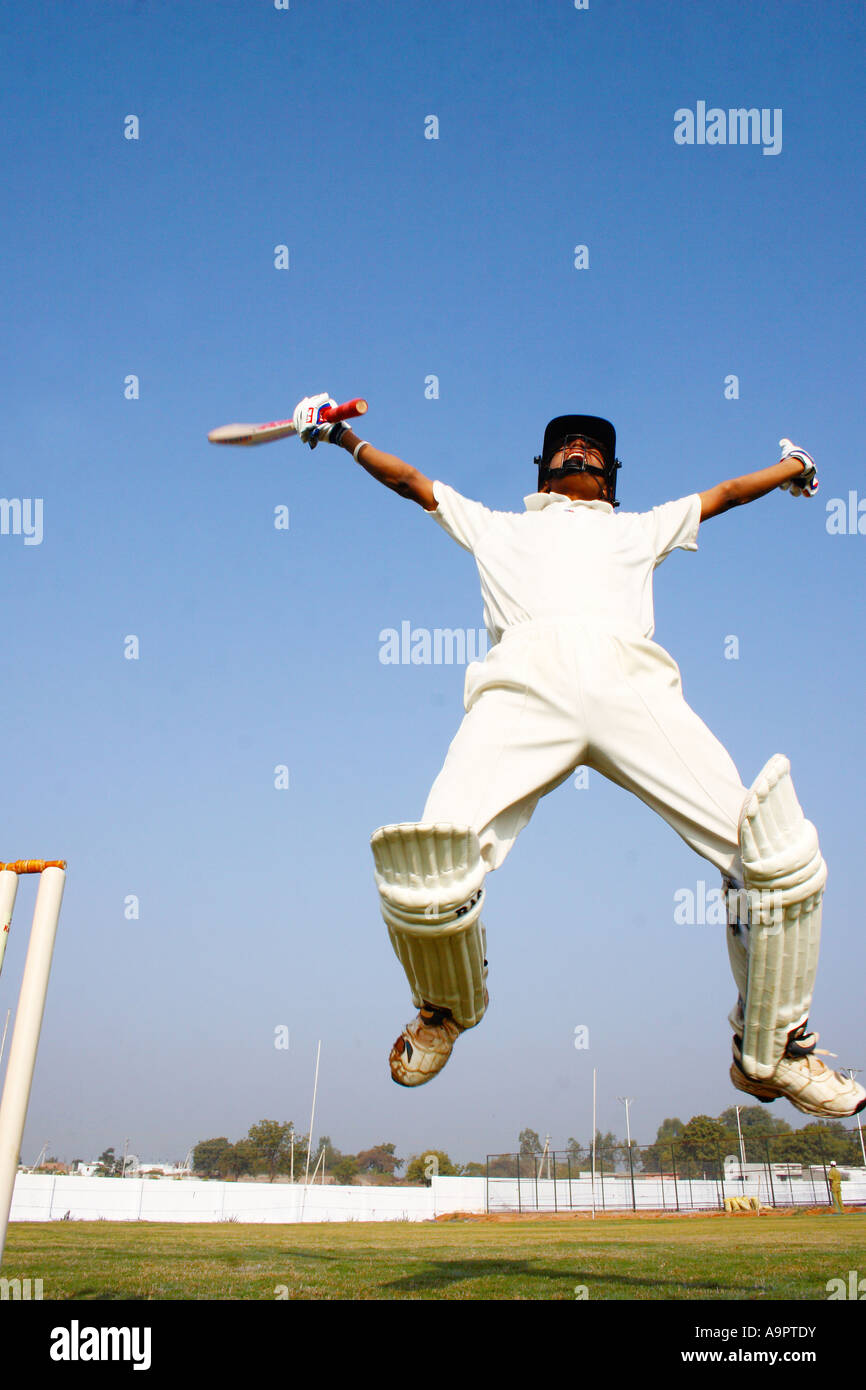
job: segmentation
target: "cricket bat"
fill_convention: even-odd
[[[242,445],[246,446],[261,444],[295,434],[295,428],[292,419],[286,419],[258,424],[233,423],[216,428],[209,432],[208,439],[211,443]],[[367,401],[359,397],[336,406],[323,409],[320,416],[322,423],[336,422],[364,415],[368,408]]]

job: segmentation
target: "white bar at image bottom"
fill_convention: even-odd
[[[2,1257],[35,1065],[56,934],[66,875],[64,869],[47,866],[41,873],[10,1047],[0,1110],[0,1261]],[[0,872],[0,879],[6,879],[8,870]]]

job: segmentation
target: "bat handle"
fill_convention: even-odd
[[[320,416],[321,421],[325,423],[336,422],[364,415],[368,409],[368,402],[361,398],[356,398],[347,402],[331,407],[326,407],[322,409]]]

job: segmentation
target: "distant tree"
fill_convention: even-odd
[[[631,1167],[636,1174],[643,1170],[643,1152],[637,1142],[632,1139],[631,1144]],[[619,1163],[623,1172],[630,1172],[629,1157],[629,1145],[624,1139],[618,1146]]]
[[[567,1142],[565,1153],[556,1166],[556,1176],[565,1178],[588,1168],[591,1162],[591,1152],[589,1148],[583,1145],[571,1135]]]
[[[769,1112],[767,1106],[755,1105],[740,1108],[739,1122],[746,1162],[765,1162],[769,1151],[771,1162],[795,1162],[799,1160],[794,1156],[796,1145],[791,1146],[790,1140],[796,1133],[786,1120]],[[730,1152],[739,1157],[740,1153],[736,1107],[729,1107],[718,1116],[719,1121],[732,1133],[732,1145]]]
[[[461,1173],[462,1176],[485,1177],[487,1174],[487,1164],[473,1161],[471,1161],[462,1166]]]
[[[112,1147],[105,1150],[98,1158],[97,1163],[96,1176],[113,1176],[117,1172],[119,1161],[115,1154],[115,1149]]]
[[[359,1172],[355,1159],[350,1155],[342,1155],[331,1170],[336,1183],[340,1185],[352,1185]]]
[[[491,1155],[485,1166],[485,1172],[491,1177],[514,1177],[518,1174],[519,1156],[511,1154]]]
[[[613,1132],[609,1131],[605,1133],[596,1130],[595,1155],[596,1168],[603,1171],[615,1169],[622,1147]],[[592,1153],[589,1157],[591,1162]]]
[[[529,1156],[542,1153],[543,1149],[538,1133],[531,1129],[527,1128],[521,1131],[519,1137],[519,1152],[521,1156],[525,1155]]]
[[[744,1140],[750,1135],[792,1134],[792,1126],[781,1117],[772,1115],[766,1105],[757,1105],[740,1107],[739,1122]],[[737,1134],[737,1107],[732,1106],[724,1110],[718,1117],[718,1121],[733,1133]]]
[[[770,1158],[774,1162],[797,1162],[807,1165],[818,1165],[834,1161],[838,1164],[862,1165],[862,1159],[857,1132],[848,1129],[839,1121],[813,1121],[783,1137],[772,1141],[769,1145]],[[766,1157],[762,1154],[758,1161]]]
[[[299,1179],[306,1172],[309,1136],[296,1133],[290,1133],[286,1150],[289,1156],[288,1165],[282,1171],[288,1173],[293,1166],[295,1180]],[[317,1149],[310,1157],[310,1172],[315,1171],[315,1164],[322,1147],[317,1145]],[[331,1149],[337,1162],[342,1155],[339,1150]],[[327,1167],[327,1155],[325,1162]]]
[[[324,1149],[324,1166],[326,1172],[332,1172],[334,1167],[344,1155],[332,1144],[330,1136],[324,1135],[320,1139],[312,1159],[312,1165],[315,1169]]]
[[[664,1119],[658,1128],[655,1142],[642,1150],[642,1162],[643,1170],[648,1173],[669,1172],[676,1168],[676,1145],[685,1127],[684,1122],[676,1116]]]
[[[429,1187],[433,1176],[458,1176],[460,1171],[445,1152],[431,1149],[419,1155],[413,1156],[408,1163],[405,1176],[408,1183],[422,1183]]]
[[[395,1156],[395,1145],[391,1143],[382,1143],[369,1150],[360,1152],[355,1156],[359,1172],[364,1173],[380,1173],[393,1176],[396,1169],[402,1165],[403,1160]]]
[[[264,1120],[251,1127],[246,1137],[256,1153],[256,1168],[267,1173],[270,1182],[274,1181],[277,1173],[289,1172],[292,1126],[290,1122],[281,1123],[273,1120]]]
[[[232,1146],[226,1136],[201,1141],[193,1150],[193,1171],[200,1176],[215,1178],[221,1176],[223,1170],[222,1166],[228,1152]]]
[[[254,1173],[258,1157],[257,1151],[248,1139],[243,1139],[229,1146],[219,1164],[219,1171],[221,1176],[237,1179]]]
[[[720,1175],[720,1162],[724,1155],[733,1151],[737,1136],[717,1120],[703,1114],[692,1118],[683,1129],[676,1147],[676,1159],[677,1169],[683,1176],[715,1178]]]

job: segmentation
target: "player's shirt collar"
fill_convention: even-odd
[[[574,499],[560,493],[541,493],[537,492],[524,498],[525,507],[528,512],[541,511],[548,506],[560,504],[572,507],[584,507],[613,513],[614,509],[611,503],[599,499],[593,500]]]

